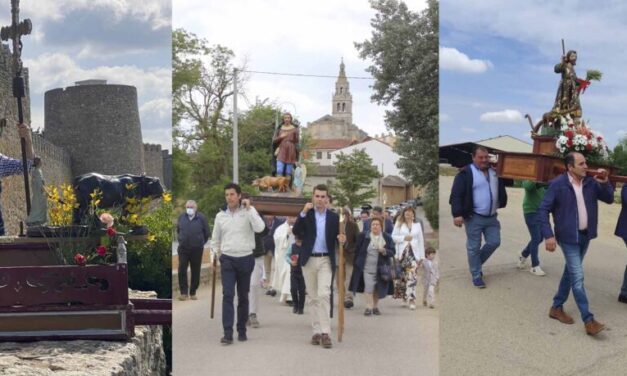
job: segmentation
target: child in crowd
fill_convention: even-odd
[[[426,258],[423,262],[424,273],[423,276],[424,289],[423,300],[423,306],[429,306],[429,308],[434,308],[435,298],[435,289],[438,283],[439,279],[439,272],[437,263],[434,261],[436,253],[435,249],[429,246],[425,251]]]
[[[295,235],[295,241],[292,245],[288,247],[285,257],[287,261],[291,266],[290,271],[290,289],[293,305],[293,313],[298,314],[304,314],[305,294],[305,281],[302,272],[302,268],[299,262],[299,257],[302,247],[302,239],[297,235]]]

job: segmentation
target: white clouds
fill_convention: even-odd
[[[483,73],[494,66],[489,60],[472,59],[463,53],[454,48],[444,47],[440,47],[439,52],[440,69],[468,73]]]
[[[113,22],[117,22],[126,17],[132,17],[144,22],[149,22],[153,30],[164,27],[168,27],[171,23],[171,0],[117,0],[113,1],[109,0],[55,0],[53,1],[32,1],[20,3],[21,11],[25,18],[30,18],[39,22],[49,19],[56,21],[63,20],[66,15],[78,10],[92,10],[97,8],[101,9],[103,17],[109,18]]]
[[[105,79],[111,84],[119,84],[137,86],[139,98],[169,98],[171,94],[171,70],[167,68],[141,68],[134,66],[100,66],[92,68],[83,68],[67,55],[59,53],[46,53],[32,60],[28,59],[23,63],[29,68],[31,91],[40,94],[54,88],[72,86],[76,81],[94,78]]]
[[[522,121],[523,117],[521,113],[517,110],[506,109],[502,111],[496,112],[487,112],[480,115],[480,121],[484,122],[501,123],[516,123]]]
[[[158,120],[162,122],[165,120],[171,119],[172,113],[172,101],[168,98],[161,98],[153,100],[144,103],[139,109],[141,118],[143,122],[149,121]]]
[[[267,2],[252,0],[213,1],[209,8],[203,0],[189,0],[177,2],[173,9],[173,28],[181,27],[208,40],[209,44],[222,44],[235,52],[237,61],[245,60],[250,70],[327,75],[338,75],[340,58],[344,59],[347,76],[367,76],[365,69],[371,62],[360,59],[353,43],[371,38],[370,20],[376,14],[367,1],[341,0],[322,0],[315,2],[276,0],[269,7]],[[244,90],[249,103],[254,103],[255,98],[271,100],[291,111],[305,124],[331,113],[331,101],[335,80],[326,78],[268,76],[260,74],[250,74]],[[372,81],[349,79],[351,92],[353,96],[353,123],[371,135],[385,131],[384,120],[385,108],[370,102]],[[426,5],[426,1],[412,1],[407,4],[412,11],[421,11]],[[241,111],[246,109],[246,100],[238,101]]]

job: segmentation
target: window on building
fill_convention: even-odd
[[[327,152],[327,159],[331,159],[331,152]]]
[[[317,153],[316,151],[316,158],[318,159],[322,159],[322,152],[318,151]]]
[[[345,103],[342,103],[342,112],[345,112]]]
[[[337,103],[337,112],[340,112],[340,103]]]
[[[344,93],[343,92],[343,87],[340,87],[340,94]]]

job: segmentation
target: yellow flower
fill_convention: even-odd
[[[166,192],[167,193],[164,193],[162,197],[163,197],[163,202],[166,203],[170,202],[172,199],[172,195],[170,193]]]
[[[150,234],[148,237],[148,241],[150,242],[154,242],[156,240],[156,236],[154,234]]]
[[[137,186],[137,184],[135,183],[127,183],[126,182],[125,187],[127,190],[132,190],[136,188]]]

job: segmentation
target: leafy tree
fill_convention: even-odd
[[[189,184],[192,171],[191,159],[185,151],[176,145],[173,145],[173,161],[172,172],[173,176],[172,183],[172,191],[175,197],[180,198],[184,197],[190,190]]]
[[[385,118],[386,126],[396,132],[397,140],[395,150],[401,157],[397,165],[414,184],[424,186],[427,192],[426,197],[437,200],[438,160],[438,116],[439,106],[438,97],[439,79],[438,60],[439,28],[438,3],[434,0],[428,0],[426,9],[420,13],[411,12],[404,3],[397,0],[371,0],[371,5],[377,12],[371,23],[373,30],[371,39],[355,45],[363,59],[370,58],[375,63],[366,69],[375,78],[374,91],[371,99],[378,104],[391,105],[393,109],[386,112]]]
[[[616,145],[612,153],[611,152],[611,157],[612,165],[620,169],[619,174],[622,175],[627,175],[627,137],[625,137]]]
[[[331,188],[331,193],[338,206],[343,206],[348,205],[351,209],[356,206],[369,201],[377,195],[377,190],[372,187],[372,180],[381,177],[377,169],[372,163],[373,161],[364,149],[358,149],[349,154],[340,153],[337,157],[337,161],[335,165],[337,172],[336,182]]]

